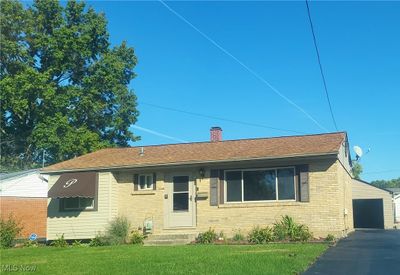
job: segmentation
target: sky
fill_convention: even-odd
[[[220,126],[223,130],[223,140],[235,139],[323,133],[336,131],[330,112],[320,72],[304,1],[286,2],[257,1],[253,2],[223,1],[219,2],[205,1],[174,2],[146,1],[96,1],[87,3],[97,11],[105,13],[112,44],[117,46],[124,40],[135,50],[138,60],[135,70],[137,77],[131,82],[130,87],[138,97],[138,108],[140,112],[137,123],[130,129],[142,139],[132,144],[136,146],[184,142],[209,141],[209,127]],[[400,15],[400,2],[321,2],[311,1],[309,4],[322,64],[334,115],[339,131],[347,131],[351,149],[356,144],[367,153],[359,160],[365,170],[361,177],[368,181],[400,177]]]

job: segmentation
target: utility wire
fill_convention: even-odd
[[[177,112],[186,114],[194,116],[207,118],[217,120],[233,123],[262,128],[276,130],[300,134],[307,134],[307,133],[299,131],[274,127],[261,124],[253,123],[242,121],[234,120],[226,118],[209,115],[198,113],[183,110],[164,106],[154,104],[145,102],[140,102],[140,104],[149,106],[160,109]]]
[[[329,106],[330,112],[336,131],[338,131],[337,123],[336,122],[333,112],[329,95],[326,82],[325,76],[323,70],[321,61],[318,47],[314,30],[313,24],[309,7],[308,0],[305,0],[307,11],[309,21],[312,34],[313,38],[314,46],[316,51],[319,67],[323,82],[325,92],[326,96]]]
[[[163,0],[159,0],[160,3],[172,13],[196,31],[207,40],[224,53],[230,57],[234,60],[246,70],[259,80],[270,88],[275,93],[297,109],[324,131],[328,132],[328,130],[324,127],[306,111],[301,107],[282,93],[256,72],[241,61],[235,56],[199,29],[180,14],[169,6]]]

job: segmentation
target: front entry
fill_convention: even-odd
[[[175,174],[170,176],[168,180],[165,182],[164,205],[164,214],[165,226],[166,228],[185,227],[191,227],[195,226],[195,198],[194,194],[195,192],[194,182],[190,179],[190,175],[186,174]]]

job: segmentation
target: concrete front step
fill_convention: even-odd
[[[158,235],[149,235],[144,241],[144,245],[152,246],[163,245],[181,245],[188,244],[195,240],[197,234],[161,234],[163,235],[156,234]]]

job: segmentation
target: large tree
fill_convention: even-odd
[[[135,77],[134,68],[137,62],[133,49],[124,42],[120,46],[111,47],[104,14],[97,13],[91,8],[87,8],[83,2],[69,1],[63,6],[57,1],[35,1],[28,8],[16,1],[2,0],[1,4],[1,50],[0,59],[1,63],[0,76],[1,104],[1,152],[2,170],[11,168],[23,163],[26,168],[41,161],[43,149],[46,151],[46,163],[52,163],[64,160],[102,148],[113,146],[127,146],[129,142],[139,139],[129,130],[130,125],[135,123],[138,115],[136,97],[133,91],[128,88],[128,84]]]

